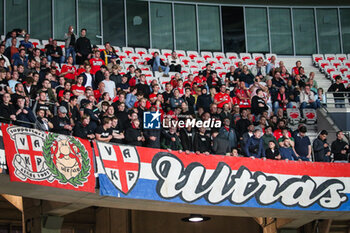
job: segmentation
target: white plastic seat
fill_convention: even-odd
[[[220,63],[224,65],[224,66],[228,64],[232,65],[230,64],[232,64],[230,59],[224,58],[220,60]]]
[[[350,68],[344,65],[340,65],[342,66],[338,66],[337,69],[339,71],[344,74],[345,72],[350,71]]]
[[[213,57],[219,60],[220,61],[222,60],[220,59],[225,59],[226,57],[224,53],[220,52],[214,52],[213,55]]]
[[[213,58],[213,56],[212,52],[204,51],[202,52],[201,53],[201,57],[202,57],[207,60],[210,58]]]
[[[129,65],[134,65],[134,60],[130,58],[125,58],[122,60],[123,64],[124,64],[128,66]]]
[[[253,59],[256,60],[260,59],[261,57],[264,61],[265,57],[264,59],[264,54],[260,53],[253,53],[252,56]]]
[[[249,53],[240,53],[240,57],[243,61],[247,60],[252,59],[251,54]]]
[[[190,68],[190,73],[194,75],[198,75],[199,73],[199,69],[197,68]]]
[[[153,56],[150,54],[143,54],[142,56],[142,60],[143,59],[147,61],[150,61],[148,60],[152,59]]]
[[[335,66],[336,68],[341,65],[342,65],[342,62],[340,60],[336,59],[337,60],[332,60],[331,63],[331,65]]]
[[[128,58],[128,55],[124,52],[117,52],[117,56],[118,55],[120,60],[122,61],[127,58]]]
[[[213,66],[214,65],[219,64],[219,63],[218,59],[214,58],[208,58],[207,61],[209,63]]]
[[[219,63],[217,64],[216,64],[213,66],[215,70],[225,70],[225,66]]]
[[[130,58],[135,61],[138,59],[142,58],[141,57],[138,53],[131,53],[129,54],[129,58]]]
[[[184,75],[188,76],[186,75],[190,74],[190,68],[186,67],[183,67],[181,70],[181,74]]]
[[[170,55],[171,57],[172,51],[173,50],[167,49],[162,49],[161,51],[162,55],[164,55],[167,59]]]
[[[337,59],[336,58],[335,54],[325,54],[325,59],[329,61],[330,62],[333,60]]]
[[[199,57],[199,55],[197,51],[187,51],[187,56],[192,60],[193,60],[198,57]]]
[[[116,53],[121,52],[121,50],[119,46],[113,46],[114,49]]]
[[[220,78],[224,78],[226,76],[227,72],[227,71],[223,69],[219,69],[218,71],[217,69],[217,74],[218,74]]]
[[[350,79],[350,71],[347,71],[343,73],[343,76],[348,79]]]
[[[136,59],[135,62],[135,63],[140,69],[140,66],[144,66],[145,62],[145,60],[141,58],[140,59]]]
[[[335,66],[331,65],[327,65],[329,66],[325,66],[324,70],[326,74],[330,74],[332,72],[337,70]]]
[[[184,56],[186,56],[186,52],[183,50],[175,50],[175,52],[176,52],[178,57],[180,58]]]
[[[347,60],[347,58],[346,54],[336,54],[336,59],[340,60],[342,62],[345,60]]]
[[[331,63],[327,60],[319,60],[318,64],[319,62],[319,68],[320,66],[323,70],[325,67],[325,66],[329,66],[330,64]]]
[[[253,66],[256,65],[256,60],[252,59],[246,59],[245,62],[245,64],[249,66]]]
[[[143,55],[148,53],[147,50],[148,49],[142,48],[135,48],[135,53],[139,54],[142,58]]]
[[[134,53],[134,49],[131,47],[122,47],[122,51],[128,55],[132,53]]]
[[[199,64],[205,64],[206,62],[206,60],[205,59],[201,57],[198,57],[194,59],[194,63],[195,62]]]
[[[189,65],[187,64],[192,61],[191,60],[189,57],[183,56],[181,58],[180,56],[180,61],[185,65]]]
[[[319,61],[324,60],[324,58],[323,54],[313,54],[312,56],[314,65],[320,66],[319,65]]]
[[[227,52],[226,54],[226,58],[230,59],[231,60],[235,59],[239,59],[239,57],[237,53],[231,52]]]
[[[189,62],[188,65],[188,66],[190,69],[194,68],[198,69],[199,67],[198,63],[193,62]]]
[[[350,58],[349,60],[345,60],[343,61],[343,65],[344,65],[350,68]]]

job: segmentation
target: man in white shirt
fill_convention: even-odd
[[[170,67],[170,72],[176,72],[181,73],[181,62],[177,55],[175,51],[173,51],[171,55],[168,59],[169,69]]]
[[[111,99],[113,100],[115,98],[116,94],[116,89],[115,82],[110,80],[110,74],[108,70],[106,70],[104,74],[105,78],[102,82],[105,84],[105,88],[104,91],[109,93]],[[103,94],[102,92],[101,94]]]
[[[84,68],[85,68],[85,72],[82,74],[84,78],[84,82],[83,83],[84,87],[93,87],[93,77],[90,72],[91,68],[90,64],[86,64]]]

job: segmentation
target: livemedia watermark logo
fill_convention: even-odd
[[[189,116],[182,116],[180,115],[176,117],[177,118],[170,116],[164,117],[162,124],[163,128],[177,127],[180,128],[187,128],[191,126],[193,128],[219,128],[222,126],[222,122],[219,120],[214,118],[210,118],[206,120],[201,120],[190,118],[187,117]],[[157,111],[158,112],[144,112],[143,121],[143,128],[146,129],[160,129],[161,127],[161,113]]]

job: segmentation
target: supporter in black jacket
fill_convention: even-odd
[[[218,131],[213,131],[212,133],[213,141],[212,150],[213,154],[220,155],[229,155],[231,150],[230,149],[230,145],[229,140],[227,140],[221,133],[220,135]]]
[[[12,120],[16,120],[16,114],[15,116],[16,111],[15,107],[10,103],[11,99],[11,98],[10,94],[6,93],[3,95],[2,102],[0,105],[0,121],[5,123],[9,123],[11,119]]]
[[[140,122],[138,119],[134,119],[131,124],[131,127],[128,127],[125,132],[125,138],[126,144],[136,146],[142,146],[142,145],[145,140],[145,139],[140,128]]]
[[[271,140],[270,142],[269,140],[269,149],[268,147],[265,151],[265,154],[267,159],[280,160],[281,158],[280,153],[275,142]]]
[[[197,154],[201,153],[205,153],[208,156],[211,150],[211,142],[210,138],[206,135],[205,136],[206,128],[202,127],[198,130],[200,131],[196,133],[194,140],[194,149]]]
[[[342,131],[338,131],[336,135],[337,137],[337,139],[331,143],[331,151],[334,155],[334,161],[348,161],[349,159],[349,145],[343,140],[344,134]]]
[[[144,135],[146,142],[145,146],[147,147],[154,148],[160,148],[160,139],[161,129],[145,129],[144,131]]]
[[[344,107],[344,98],[344,93],[336,93],[339,92],[345,92],[346,90],[346,89],[343,83],[342,84],[342,80],[341,76],[336,76],[335,78],[336,82],[331,85],[328,90],[328,92],[333,92],[334,100],[335,98],[335,103],[343,103],[343,104],[335,104],[335,107]]]
[[[180,131],[180,137],[182,146],[184,151],[189,152],[193,152],[194,150],[194,143],[193,145],[195,133],[191,126],[190,126],[186,128],[181,128]]]
[[[90,124],[90,117],[87,115],[83,115],[81,119],[81,121],[77,122],[74,128],[73,133],[74,136],[79,137],[85,139],[94,139],[95,137],[94,132],[91,128],[89,122]]]
[[[313,144],[314,158],[316,162],[329,162],[331,161],[330,156],[330,149],[326,139],[328,134],[329,133],[325,130],[322,130],[318,137],[314,140]]]
[[[256,116],[260,115],[261,114],[265,111],[269,109],[268,108],[263,98],[263,91],[260,89],[259,88],[256,92],[256,94],[252,99],[251,107],[252,109],[252,113]]]
[[[241,117],[236,123],[236,127],[237,137],[238,139],[242,138],[244,133],[248,132],[248,126],[252,124],[253,123],[249,121],[247,117],[247,113],[248,114],[246,109],[242,109],[241,112]]]
[[[97,112],[93,110],[93,103],[91,101],[87,101],[85,104],[84,110],[83,110],[86,115],[90,116],[90,125],[93,131],[95,130],[100,123]]]
[[[207,85],[208,83],[209,88],[215,87],[217,90],[218,91],[220,86],[222,85],[221,78],[217,75],[216,71],[213,71],[210,76],[209,76],[207,80]]]
[[[207,89],[204,87],[202,87],[202,94],[198,96],[196,105],[198,110],[198,108],[203,108],[205,112],[209,112],[210,110],[210,106],[213,101],[212,100],[211,95],[207,94]]]
[[[83,64],[84,61],[90,59],[92,51],[91,44],[90,40],[86,37],[86,34],[87,30],[83,28],[82,30],[81,28],[81,37],[78,38],[76,42],[75,47],[77,62],[79,64]]]

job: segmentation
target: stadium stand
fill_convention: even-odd
[[[326,104],[322,93],[331,86],[328,80],[323,80],[321,72],[333,82],[340,76],[344,84],[348,84],[350,73],[350,58],[343,54],[313,54],[312,59],[287,58],[275,54],[222,52],[172,51],[167,49],[122,47],[102,45],[92,46],[88,38],[84,44],[78,38],[73,56],[78,53],[82,55],[72,58],[66,56],[65,41],[30,39],[31,47],[15,46],[5,47],[5,37],[0,48],[0,66],[1,98],[0,113],[1,121],[39,129],[109,142],[193,152],[231,155],[237,152],[241,156],[264,157],[271,139],[275,140],[277,146],[283,146],[284,138],[297,142],[291,144],[298,160],[312,161],[312,141],[318,136],[316,125],[317,114],[315,110]],[[144,116],[144,112],[160,112],[162,124],[167,121],[176,122],[186,119],[204,120],[212,119],[221,123],[221,127],[216,128],[204,127],[198,128],[162,127],[155,129],[147,129]],[[219,139],[231,145],[226,151],[213,149],[204,145],[212,145],[217,131]],[[300,138],[307,137],[308,151],[301,150]],[[320,161],[331,162],[333,157],[326,151]],[[257,142],[264,142],[261,152],[257,153]],[[281,133],[286,129],[288,134]]]

